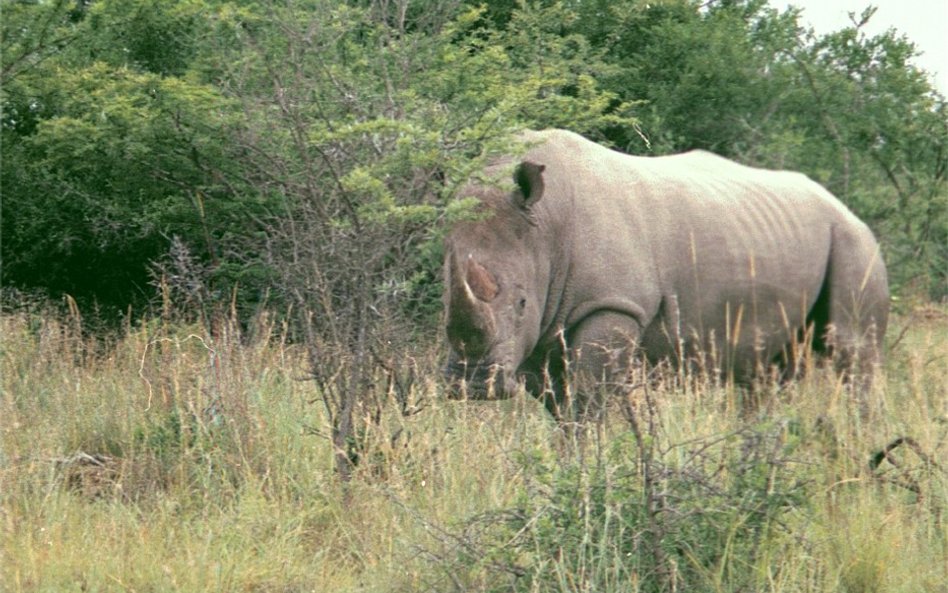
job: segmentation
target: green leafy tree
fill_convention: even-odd
[[[827,186],[872,225],[883,241],[895,285],[942,299],[948,289],[946,277],[945,102],[910,63],[916,48],[894,32],[868,38],[862,31],[870,12],[835,34],[818,38],[800,27],[796,10],[777,11],[764,0],[659,0],[502,2],[326,1],[131,0],[63,1],[4,3],[2,73],[3,283],[98,304],[109,314],[149,302],[155,273],[200,279],[202,309],[227,300],[235,286],[244,315],[265,299],[277,307],[329,302],[336,317],[369,320],[384,303],[393,317],[431,320],[437,305],[437,231],[456,187],[515,127],[567,127],[630,152],[654,154],[704,147],[752,164],[802,170]],[[172,269],[186,260],[196,271]],[[310,261],[325,262],[318,275]]]
[[[10,61],[4,63],[2,136],[3,242],[3,284],[38,289],[52,296],[68,293],[86,307],[97,306],[104,317],[113,319],[131,305],[141,310],[155,295],[149,266],[166,254],[174,237],[179,237],[212,272],[220,289],[241,280],[239,270],[225,266],[227,240],[245,229],[248,216],[261,206],[254,195],[242,192],[229,150],[235,112],[216,89],[194,78],[175,76],[195,52],[186,42],[165,44],[161,28],[187,36],[187,27],[177,28],[182,19],[194,27],[197,3],[161,9],[155,2],[71,4],[17,4],[13,20],[3,20]],[[161,37],[150,41],[134,32],[142,27]]]

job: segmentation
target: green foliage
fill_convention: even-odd
[[[107,62],[115,66],[123,66],[160,75],[185,76],[189,71],[198,51],[202,50],[202,40],[208,33],[209,17],[214,9],[213,3],[198,0],[180,1],[172,3],[155,0],[133,0],[120,2],[92,2],[85,18],[88,22],[84,48],[94,60]]]
[[[155,299],[154,284],[173,283],[176,253],[186,252],[193,262],[191,278],[202,285],[201,314],[236,303],[246,319],[264,302],[279,308],[300,305],[300,294],[354,306],[364,313],[372,306],[425,324],[437,306],[436,251],[442,224],[454,216],[454,192],[487,156],[508,149],[505,136],[519,127],[565,127],[633,153],[660,154],[694,148],[706,148],[752,164],[801,170],[827,186],[872,226],[883,242],[896,290],[943,298],[948,287],[948,201],[945,184],[948,111],[926,76],[911,65],[915,47],[893,31],[870,38],[861,31],[870,11],[851,27],[820,38],[802,29],[792,8],[782,12],[762,0],[699,3],[692,0],[545,2],[376,2],[183,0],[5,2],[3,23],[2,90],[3,284],[57,296],[71,293],[85,310],[96,304],[106,318]],[[336,288],[317,288],[304,260],[328,262],[317,274]]]
[[[50,69],[4,86],[4,100],[16,108],[7,112],[4,130],[4,184],[3,251],[5,283],[44,288],[52,294],[70,293],[84,305],[99,303],[109,317],[131,304],[141,305],[150,297],[148,263],[164,254],[171,236],[178,235],[202,251],[206,260],[219,256],[215,242],[239,221],[232,218],[233,202],[225,202],[227,192],[214,179],[213,170],[225,159],[220,129],[228,124],[219,117],[224,103],[208,87],[112,67],[100,62],[81,69]],[[25,127],[11,112],[41,111],[48,115]],[[245,200],[236,214],[245,217],[255,204]]]
[[[629,151],[666,153],[699,147],[727,155],[734,155],[762,113],[769,108],[774,91],[772,78],[764,73],[773,63],[773,41],[756,28],[758,23],[766,23],[772,28],[785,28],[786,24],[772,11],[762,14],[764,2],[709,3],[707,10],[699,10],[693,1],[673,1],[652,3],[632,1],[608,3],[582,3],[588,12],[578,22],[579,29],[594,43],[607,52],[606,60],[617,67],[603,84],[624,99],[645,102],[640,114],[645,143],[633,129],[612,129],[610,136],[618,145]],[[596,17],[607,13],[610,18]]]

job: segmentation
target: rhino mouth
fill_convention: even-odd
[[[516,381],[510,377],[502,365],[496,364],[474,363],[463,360],[449,360],[444,369],[444,377],[448,385],[447,394],[449,399],[456,400],[470,399],[477,400],[505,399],[511,397],[516,387]]]

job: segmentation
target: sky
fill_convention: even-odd
[[[929,72],[933,78],[935,88],[943,95],[948,96],[948,0],[787,0],[785,5],[792,5],[803,9],[801,24],[812,27],[818,35],[838,30],[850,24],[848,13],[853,11],[858,17],[868,5],[877,6],[877,11],[865,28],[867,34],[874,35],[893,28],[910,39],[923,54],[915,59],[915,65]],[[771,6],[780,7],[780,3],[771,1]]]

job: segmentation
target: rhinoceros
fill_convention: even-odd
[[[761,371],[788,366],[804,334],[815,351],[831,354],[842,367],[867,372],[880,360],[889,302],[886,269],[872,231],[827,190],[800,173],[752,168],[704,151],[657,157],[628,156],[565,130],[524,131],[516,143],[522,155],[499,158],[484,171],[488,180],[470,183],[462,193],[479,199],[481,214],[455,224],[446,236],[444,268],[446,331],[451,350],[445,370],[454,387],[464,379],[467,396],[475,399],[511,397],[521,384],[558,417],[565,412],[567,392],[575,395],[569,406],[589,403],[589,393],[639,361],[694,364],[740,384],[751,384]],[[587,377],[586,387],[565,389],[570,377]],[[513,183],[489,182],[510,174]]]

